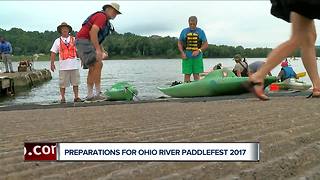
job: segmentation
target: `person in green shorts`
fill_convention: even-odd
[[[204,72],[203,63],[203,51],[204,51],[208,48],[208,44],[205,33],[202,29],[197,27],[197,17],[195,16],[191,16],[188,21],[189,25],[189,27],[182,30],[178,42],[178,48],[181,54],[182,62],[182,72],[184,75],[184,82],[190,82],[191,80],[190,79],[192,73],[195,81],[200,79],[200,73]]]

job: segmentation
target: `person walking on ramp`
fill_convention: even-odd
[[[319,77],[316,59],[315,43],[316,39],[316,33],[315,24],[313,19],[320,19],[320,0],[308,0],[304,1],[300,0],[271,0],[272,5],[271,10],[271,14],[288,22],[291,22],[292,31],[290,39],[281,44],[276,48],[268,55],[266,63],[255,73],[249,77],[249,81],[246,86],[261,100],[268,100],[269,98],[264,94],[263,85],[263,81],[268,72],[269,72],[274,68],[281,63],[281,61],[289,55],[293,53],[297,48],[300,48],[302,56],[302,60],[304,65],[311,80],[313,85],[313,93],[308,97],[320,97],[320,77]]]

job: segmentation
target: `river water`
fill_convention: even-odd
[[[104,62],[102,73],[102,90],[105,91],[105,89],[110,88],[112,84],[121,81],[126,81],[136,86],[139,92],[139,99],[153,99],[164,96],[156,87],[168,84],[176,80],[183,81],[183,76],[181,73],[181,60],[177,59],[154,59],[152,60],[108,60]],[[28,91],[17,94],[15,97],[2,99],[0,101],[0,105],[11,105],[31,103],[42,104],[51,103],[60,99],[59,94],[59,87],[58,82],[59,80],[57,71],[52,73],[52,80]],[[234,61],[230,58],[221,58],[217,59],[204,59],[205,71],[219,62],[225,67],[232,69],[234,65]],[[86,94],[86,84],[87,70],[80,69],[81,80],[81,84],[79,88],[79,93],[81,98],[85,98]],[[305,71],[301,60],[292,60],[290,63],[296,72],[301,72]],[[49,61],[43,61],[39,62],[35,62],[34,65],[36,69],[41,69],[45,68],[49,69]],[[70,86],[66,91],[66,100],[72,102],[73,100],[73,94],[72,89]],[[249,58],[246,60],[250,63],[259,60],[265,60],[262,58]],[[279,64],[272,72],[273,75],[277,75],[281,68]],[[300,79],[310,83],[309,79],[307,76]],[[17,63],[14,61],[14,70],[17,70]],[[320,61],[317,60],[319,68]],[[59,64],[56,61],[56,66]]]

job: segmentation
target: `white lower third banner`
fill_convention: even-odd
[[[259,143],[58,143],[57,150],[57,160],[60,161],[259,161]]]

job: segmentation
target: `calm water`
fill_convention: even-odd
[[[162,86],[176,80],[183,81],[183,76],[181,73],[181,60],[177,59],[159,59],[157,60],[114,60],[104,61],[104,64],[102,74],[102,90],[109,88],[116,82],[123,81],[127,81],[135,85],[139,92],[140,99],[153,99],[164,95],[155,88],[158,86]],[[20,93],[16,96],[12,98],[8,98],[0,100],[0,105],[9,105],[31,103],[45,104],[59,100],[58,72],[54,72],[52,80],[27,92]],[[205,59],[204,62],[205,70],[220,62],[227,68],[232,69],[234,65],[234,61],[230,58],[223,59]],[[81,98],[86,97],[86,84],[87,70],[80,69],[81,79],[81,83],[79,93]],[[305,71],[301,61],[290,61],[291,64],[296,72],[301,72]],[[35,62],[35,69],[49,68],[49,62]],[[68,87],[66,93],[67,101],[73,101],[73,95],[72,88]],[[274,76],[279,72],[281,67],[277,66],[272,72]],[[247,59],[248,63],[258,60],[265,60],[258,58]],[[308,76],[301,79],[310,83]],[[17,68],[17,63],[14,63],[15,71]],[[318,68],[320,63],[318,60]]]

